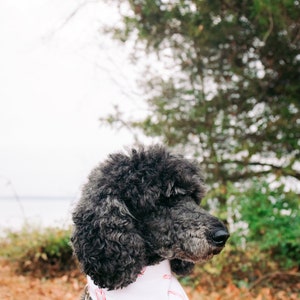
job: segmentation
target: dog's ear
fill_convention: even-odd
[[[138,232],[134,225],[134,219],[125,205],[118,199],[108,197],[102,198],[101,191],[95,192],[94,186],[88,184],[83,192],[83,196],[77,207],[73,213],[73,220],[75,225],[71,240],[74,251],[82,267],[84,273],[90,276],[96,285],[102,288],[115,289],[124,287],[135,281],[145,264],[145,250],[144,241]]]
[[[187,275],[191,273],[193,269],[195,264],[191,262],[184,261],[179,259],[174,259],[170,261],[171,265],[171,271],[178,275]]]

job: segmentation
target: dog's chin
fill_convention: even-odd
[[[159,256],[164,259],[170,260],[177,259],[193,263],[200,263],[205,262],[212,259],[215,255],[217,255],[222,251],[223,247],[208,247],[204,250],[206,251],[199,252],[193,251],[196,249],[184,249],[168,250],[164,249],[164,251],[157,252],[158,256]]]
[[[198,254],[198,255],[193,254],[187,255],[185,252],[185,257],[181,257],[180,259],[191,262],[196,263],[203,263],[210,260],[216,255],[217,255],[222,251],[223,247],[221,248],[215,248],[210,250],[205,253]]]
[[[197,262],[205,262],[211,260],[214,256],[219,254],[222,250],[224,248],[217,248],[213,249],[214,250],[208,252],[205,256],[201,257]]]

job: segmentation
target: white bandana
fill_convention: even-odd
[[[158,264],[153,266],[147,266],[142,271],[135,282],[122,289],[112,290],[102,289],[95,285],[91,278],[87,275],[88,285],[88,289],[90,296],[93,300],[188,300],[188,297],[176,278],[172,275],[169,261],[165,260]]]

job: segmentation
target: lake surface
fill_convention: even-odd
[[[51,226],[68,227],[71,223],[71,212],[77,200],[74,198],[55,198],[39,197],[33,198],[27,197],[25,198],[0,198],[0,231],[7,228],[14,229],[19,229],[26,223],[43,227]]]

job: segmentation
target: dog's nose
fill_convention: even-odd
[[[229,232],[223,229],[218,229],[213,233],[212,238],[214,244],[219,247],[223,247],[224,246],[226,242],[229,237]]]

